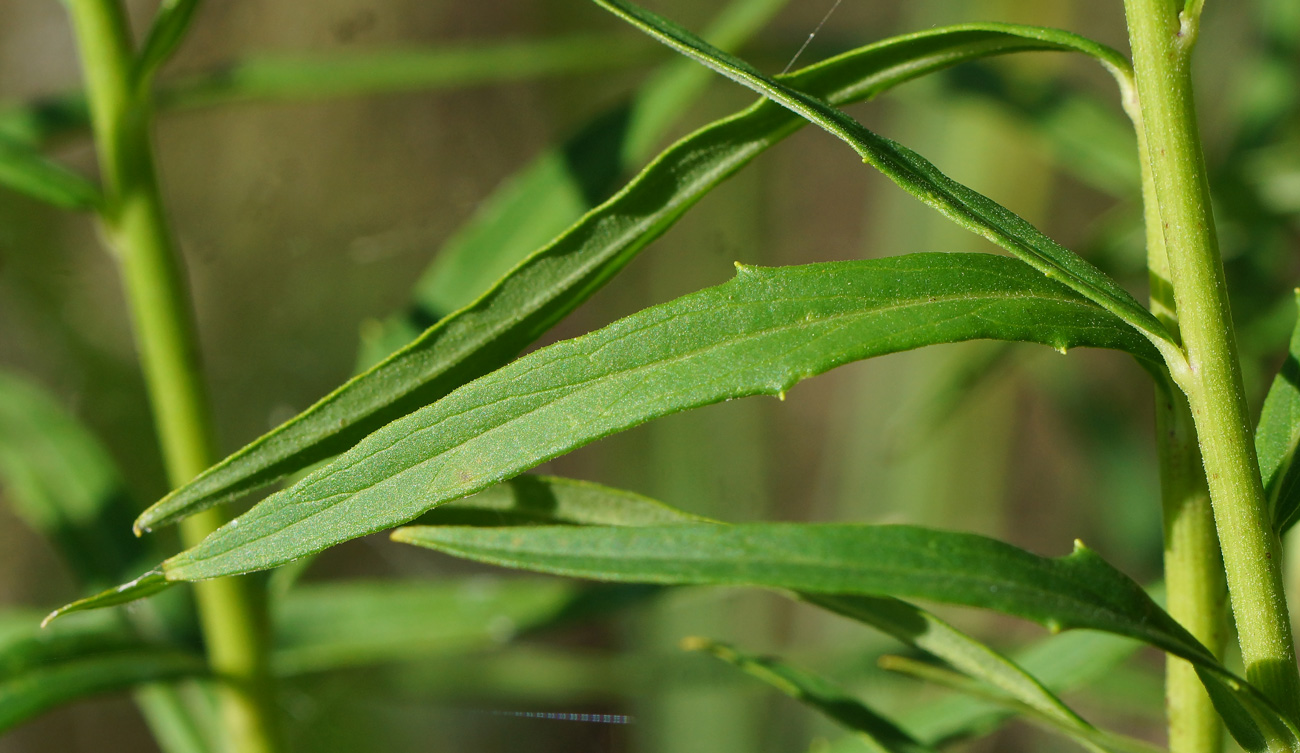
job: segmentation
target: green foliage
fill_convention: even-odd
[[[207,666],[202,654],[187,646],[140,638],[113,614],[90,614],[63,621],[47,630],[33,629],[40,617],[32,612],[15,611],[0,615],[0,730],[5,730],[45,710],[92,695],[132,687],[143,683],[207,675]]]
[[[41,155],[38,151],[24,144],[12,141],[0,134],[0,185],[39,200],[69,209],[92,209],[100,205],[102,199],[98,188],[86,178]]]
[[[687,638],[682,648],[707,652],[780,690],[784,693],[814,708],[844,726],[859,733],[870,749],[886,753],[923,753],[934,750],[919,743],[891,722],[840,689],[821,678],[774,659],[745,654],[728,645],[697,638]]]
[[[1156,748],[1084,717],[1061,694],[1117,667],[1143,644],[1169,654],[1170,753],[1217,753],[1224,728],[1250,753],[1300,750],[1299,683],[1281,579],[1277,539],[1300,518],[1300,324],[1267,397],[1251,449],[1233,445],[1248,422],[1228,420],[1247,398],[1242,374],[1264,359],[1283,317],[1247,306],[1241,359],[1230,326],[1211,326],[1214,310],[1232,320],[1214,237],[1204,185],[1214,183],[1231,237],[1276,241],[1294,230],[1286,199],[1287,163],[1259,156],[1278,133],[1285,147],[1297,103],[1286,64],[1300,47],[1300,16],[1268,15],[1277,87],[1252,103],[1220,166],[1201,165],[1189,83],[1159,67],[1184,69],[1200,30],[1201,4],[1126,0],[1134,58],[1062,29],[991,23],[946,26],[885,39],[776,76],[733,54],[785,5],[781,0],[733,0],[702,36],[626,0],[594,3],[680,55],[516,173],[439,250],[402,311],[363,327],[360,374],[148,507],[134,522],[137,534],[183,520],[181,552],[168,537],[132,537],[136,493],[93,432],[58,400],[24,378],[0,373],[0,477],[8,506],[70,569],[73,600],[44,619],[28,608],[0,611],[0,731],[61,704],[130,689],[166,753],[285,751],[278,682],[305,675],[307,684],[418,674],[421,659],[448,659],[483,668],[506,644],[581,624],[584,637],[622,641],[599,617],[647,624],[650,599],[687,585],[767,590],[881,633],[912,655],[880,658],[880,665],[950,692],[920,707],[866,700],[850,682],[896,682],[847,663],[824,673],[699,637],[684,646],[709,653],[826,716],[874,751],[917,753],[991,732],[1011,718],[1027,719],[1091,751],[1146,752]],[[974,340],[1110,349],[1133,357],[1159,389],[1169,612],[1125,573],[1076,540],[1073,553],[1052,559],[986,535],[880,522],[720,522],[625,490],[527,471],[602,439],[686,411],[751,396],[776,396],[839,366],[929,346]],[[0,186],[96,218],[122,269],[168,470],[180,481],[211,462],[212,426],[184,282],[148,139],[154,110],[442,89],[640,66],[665,52],[639,38],[606,33],[297,59],[252,56],[215,71],[168,79],[166,66],[200,18],[198,0],[163,0],[137,45],[119,0],[69,0],[87,89],[0,112]],[[1011,255],[943,252],[773,267],[737,263],[734,279],[651,305],[580,336],[554,340],[557,326],[725,181],[809,122],[830,133],[920,204]],[[1122,200],[1142,192],[1158,318],[1107,271],[1108,259],[1087,259],[906,146],[873,132],[840,108],[943,71],[942,96],[976,97],[1029,125],[1081,179]],[[319,554],[337,545],[412,522],[390,538],[468,561],[565,577],[451,576],[298,582]],[[926,449],[977,385],[1005,381],[1025,347],[1001,344],[962,366],[931,370],[938,400],[902,429],[907,453]],[[994,56],[1048,52],[1082,53],[1110,73],[1137,135],[1094,93],[1024,85],[1030,77],[987,64]],[[1064,632],[1023,651],[1004,650],[903,599],[983,609]],[[693,131],[645,162],[707,89],[710,69],[761,95],[758,103]],[[1215,583],[1190,583],[1189,556],[1229,579],[1247,681],[1224,663],[1224,647],[1182,616],[1225,619]],[[45,147],[93,130],[104,188],[43,153]],[[1205,488],[1204,456],[1221,540],[1189,555],[1179,533]],[[287,478],[291,481],[230,520],[219,507]],[[1191,707],[1222,718],[1198,739],[1179,714]],[[1263,260],[1250,281],[1290,276],[1286,262]],[[366,746],[386,747],[381,724],[365,721]],[[176,584],[206,580],[195,602]],[[527,648],[497,657],[524,665]],[[1239,556],[1263,541],[1259,563]],[[93,611],[150,597],[128,610]],[[728,495],[699,483],[700,498]]]
[[[781,395],[799,381],[845,363],[937,343],[983,338],[1036,341],[1063,350],[1077,346],[1115,347],[1149,359],[1156,356],[1145,342],[1108,313],[1014,260],[984,255],[939,254],[772,269],[739,267],[735,280],[638,313],[595,333],[537,351],[378,431],[334,462],[272,496],[191,551],[168,560],[163,567],[169,580],[194,580],[273,567],[340,542],[406,522],[441,503],[472,493],[598,438],[673,412],[750,395]]]
[[[451,389],[506,363],[588,297],[711,190],[766,149],[799,128],[805,121],[765,99],[744,111],[702,129],[669,148],[620,191],[518,265],[476,301],[441,320],[408,346],[349,382],[285,424],[253,442],[150,508],[136,524],[146,530],[245,493],[342,451],[380,427],[447,394]],[[962,26],[915,34],[864,47],[789,75],[790,84],[837,105],[868,98],[918,76],[968,60],[1026,50],[1063,48],[1016,26]],[[497,224],[513,226],[513,217]]]
[[[1278,530],[1285,533],[1300,517],[1300,468],[1295,462],[1295,453],[1300,440],[1300,345],[1300,324],[1293,333],[1287,358],[1274,380],[1265,400],[1256,433],[1256,445],[1262,476]]]

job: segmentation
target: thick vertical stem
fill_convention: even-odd
[[[1164,380],[1156,389],[1156,422],[1162,505],[1167,611],[1217,656],[1221,657],[1226,637],[1226,584],[1204,467],[1187,398],[1172,381]],[[1171,753],[1217,753],[1222,749],[1223,724],[1191,663],[1169,656],[1166,669],[1166,710],[1168,726],[1168,747]],[[1137,128],[1141,165],[1151,309],[1177,339],[1180,335],[1158,203],[1138,101],[1125,102]]]
[[[1271,524],[1254,453],[1224,276],[1212,219],[1206,175],[1195,115],[1189,62],[1199,23],[1199,3],[1180,14],[1183,5],[1169,0],[1125,0],[1148,158],[1187,363],[1185,369],[1175,368],[1175,375],[1187,396],[1199,440],[1247,677],[1294,719],[1300,717],[1300,682],[1281,577],[1281,546]]]
[[[132,51],[125,16],[117,0],[69,0],[68,5],[78,42],[106,198],[101,218],[102,230],[121,267],[140,356],[169,479],[174,487],[191,479],[215,460],[211,415],[200,370],[190,303],[179,256],[175,253],[158,189],[148,128],[148,110],[132,79]],[[196,584],[200,620],[214,674],[221,678],[224,722],[232,748],[242,753],[272,753],[279,750],[267,657],[267,640],[260,599],[250,579],[225,578]],[[187,544],[196,543],[225,521],[219,511],[211,510],[186,520],[181,533]]]

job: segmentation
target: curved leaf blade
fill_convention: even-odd
[[[933,749],[918,742],[887,718],[874,711],[863,702],[824,678],[771,657],[762,657],[742,652],[729,645],[700,638],[687,638],[681,646],[687,650],[706,652],[768,684],[860,735],[861,740],[882,753],[933,753]]]
[[[409,521],[442,503],[473,493],[589,442],[664,415],[738,397],[783,393],[797,382],[848,362],[932,344],[990,337],[1044,343],[1062,350],[1080,345],[1117,348],[1148,359],[1158,357],[1143,337],[1104,310],[1014,259],[984,254],[923,254],[892,258],[767,269],[741,266],[731,281],[634,314],[592,334],[543,348],[376,432],[343,456],[284,491],[272,495],[192,549],[163,563],[168,580],[192,580],[273,567],[340,542]]]
[[[483,562],[561,575],[606,581],[693,585],[749,585],[831,595],[894,596],[985,608],[1034,621],[1053,629],[1087,628],[1133,637],[1199,664],[1214,661],[1212,656],[1129,579],[1079,543],[1071,555],[1050,560],[983,536],[900,525],[762,523],[758,524],[684,524],[644,527],[582,527],[490,528],[423,526],[398,529],[393,539]]]
[[[666,150],[627,186],[548,245],[526,259],[473,304],[445,318],[404,349],[345,384],[296,417],[243,448],[151,507],[136,522],[144,530],[176,520],[211,505],[223,503],[349,448],[376,429],[443,396],[460,385],[504,365],[589,296],[714,187],[807,122],[784,107],[762,100],[744,111],[699,130]],[[862,100],[914,78],[973,59],[1028,50],[1071,50],[1069,46],[1043,37],[1040,29],[1003,25],[967,25],[925,31],[872,44],[799,71],[781,80],[837,105]]]
[[[1300,322],[1298,322],[1290,340],[1287,357],[1268,391],[1255,435],[1255,443],[1262,477],[1273,514],[1274,523],[1280,533],[1284,533],[1300,519],[1300,466],[1295,463],[1296,450],[1300,443]],[[1297,303],[1300,307],[1300,290],[1297,290]]]
[[[1078,542],[1072,554],[1050,560],[983,536],[912,527],[851,524],[767,524],[736,525],[688,524],[634,528],[595,527],[483,528],[418,526],[399,529],[393,539],[490,564],[604,581],[691,585],[748,585],[813,593],[914,598],[989,609],[1043,624],[1054,630],[1085,628],[1134,638],[1194,663],[1236,738],[1250,750],[1263,750],[1262,729],[1271,739],[1300,743],[1295,727],[1257,690],[1227,670],[1135,583]]]
[[[1052,636],[1014,654],[1014,663],[1053,692],[1061,692],[1092,681],[1134,654],[1141,644],[1136,641],[1108,634],[1088,631],[1075,631]],[[972,737],[993,730],[1011,714],[1007,710],[974,700],[967,696],[951,696],[904,715],[899,720],[916,738],[933,745],[941,745]]]
[[[903,601],[888,596],[833,596],[809,594],[802,597],[807,602],[871,626],[943,660],[963,673],[996,689],[1062,727],[1086,734],[1096,729],[1080,717],[1039,681],[1011,660],[924,610]]]
[[[1023,717],[1045,729],[1063,735],[1092,753],[1164,753],[1164,749],[1144,741],[1091,727],[1082,728],[1064,723],[1058,718],[1045,715],[1040,711],[960,674],[930,664],[899,656],[882,656],[879,663],[882,669],[907,675],[919,680],[935,683],[972,697],[979,698]]]
[[[534,523],[557,525],[645,525],[711,522],[634,493],[570,479],[550,477],[522,476],[473,496],[439,507],[421,520],[430,525],[514,525]],[[799,594],[801,600],[869,626],[947,662],[963,672],[994,687],[1061,724],[1087,733],[1093,729],[1038,680],[1016,663],[922,609],[893,597]],[[1042,658],[1053,660],[1051,677],[1060,677],[1060,660],[1071,658],[1066,643],[1083,641],[1091,649],[1101,636],[1072,633],[1059,649]],[[1104,645],[1125,643],[1124,654],[1133,652],[1137,644],[1110,637]],[[472,511],[481,515],[463,516]],[[1030,659],[1042,663],[1036,655]]]
[[[600,5],[660,41],[741,84],[791,109],[847,143],[866,161],[911,194],[961,226],[993,242],[1050,277],[1057,279],[1143,332],[1161,351],[1175,356],[1181,352],[1166,328],[1119,284],[1084,259],[1056,243],[1026,221],[985,196],[947,177],[926,159],[902,145],[871,132],[848,115],[815,96],[767,76],[745,62],[714,47],[683,28],[626,0],[593,0]],[[1132,91],[1130,65],[1117,51],[1061,30],[1039,29],[1042,37],[1097,58],[1114,74],[1125,92]]]

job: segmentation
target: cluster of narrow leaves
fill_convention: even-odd
[[[592,588],[556,580],[476,578],[390,582],[354,581],[292,586],[272,600],[273,670],[280,677],[467,652],[497,646],[514,636],[611,609],[648,595],[644,589],[617,586]],[[5,730],[45,710],[90,695],[151,684],[138,698],[156,729],[166,708],[167,692],[157,683],[210,676],[182,590],[174,591],[131,612],[104,611],[72,616],[41,630],[38,611],[18,609],[0,613],[0,730]],[[0,479],[18,517],[56,546],[84,587],[98,588],[158,554],[150,542],[130,535],[128,525],[132,504],[109,457],[93,437],[39,388],[15,377],[0,374]],[[447,508],[512,521],[526,520],[539,503],[538,489],[544,489],[550,520],[563,520],[567,508],[577,505],[588,519],[606,524],[626,518],[631,523],[654,523],[670,518],[650,505],[611,498],[597,487],[576,483],[560,486],[526,478]],[[209,751],[200,734],[167,750]]]
[[[393,534],[398,541],[501,566],[628,584],[751,586],[777,590],[885,632],[952,667],[894,666],[990,701],[1003,713],[1022,713],[1094,750],[1145,751],[1145,745],[1092,727],[1026,669],[901,598],[988,608],[1061,630],[1083,628],[1144,642],[1195,664],[1237,740],[1254,752],[1273,739],[1300,746],[1297,727],[1179,626],[1138,585],[1080,544],[1068,557],[1044,558],[985,537],[911,527],[834,524],[726,524],[697,518],[634,495],[578,482],[518,476],[541,462],[660,416],[739,397],[782,394],[800,381],[847,363],[928,345],[979,338],[1125,351],[1150,371],[1181,368],[1182,352],[1161,323],[1114,280],[995,202],[946,176],[914,151],[868,130],[837,108],[958,63],[1025,50],[1081,52],[1101,62],[1130,96],[1129,64],[1115,51],[1064,31],[992,24],[936,29],[879,42],[781,77],[770,77],[691,33],[624,0],[596,2],[660,41],[764,96],[764,100],[677,141],[616,193],[612,183],[662,131],[666,100],[689,98],[701,80],[676,71],[658,80],[635,102],[593,123],[565,150],[540,161],[444,252],[430,284],[421,285],[414,316],[384,323],[370,339],[372,351],[402,345],[339,389],[148,509],[135,525],[147,531],[329,461],[187,550],[126,584],[65,607],[57,615],[116,604],[159,592],[172,583],[272,569],[364,535],[428,517]],[[929,254],[769,269],[739,265],[734,280],[636,313],[598,331],[515,357],[610,279],[710,190],[809,121],[848,143],[862,159],[919,200],[1011,254]],[[500,597],[467,603],[458,584],[352,584],[290,589],[276,608],[276,671],[291,674],[484,643],[503,614],[518,628],[546,625],[577,612],[590,591],[571,585],[500,584]],[[44,655],[21,629],[0,640],[0,677],[16,702],[0,709],[0,726],[87,692],[204,673],[190,635],[175,615],[159,609],[160,634],[127,621],[81,616],[58,630],[87,649]],[[818,676],[719,644],[692,643],[796,697],[889,751],[920,751],[973,727],[977,719],[928,737],[886,718]],[[1293,355],[1271,391],[1257,438],[1278,527],[1293,524],[1300,504],[1293,468],[1300,401]],[[97,188],[0,131],[0,181],[53,203],[82,209],[98,206]],[[34,463],[20,459],[0,468],[55,537],[78,527],[68,500],[112,498],[101,490],[51,493],[22,475]],[[140,56],[136,77],[143,88],[179,42],[195,4],[165,2]],[[532,200],[562,179],[555,160],[594,149],[604,153],[541,212]],[[719,26],[737,42],[780,3],[742,2]],[[417,65],[388,59],[363,86],[383,88]],[[566,71],[588,57],[547,55]],[[133,558],[110,572],[158,553],[133,543]],[[88,679],[80,684],[50,680],[71,672]],[[448,291],[485,290],[470,302]],[[437,322],[415,335],[420,316]],[[512,71],[507,54],[497,77]]]

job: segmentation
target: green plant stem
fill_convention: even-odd
[[[1167,611],[1220,659],[1226,638],[1226,584],[1205,471],[1187,399],[1172,380],[1165,378],[1156,385],[1156,429],[1162,502]],[[1169,753],[1219,753],[1223,742],[1223,724],[1191,663],[1168,656],[1166,671],[1166,706]],[[1180,335],[1158,202],[1136,91],[1133,100],[1124,104],[1137,127],[1152,311],[1178,340]]]
[[[1226,632],[1224,575],[1209,493],[1187,401],[1174,384],[1166,383],[1157,390],[1157,426],[1163,517],[1167,611],[1217,656],[1221,658]],[[1166,707],[1170,753],[1217,753],[1222,747],[1223,725],[1191,663],[1169,656],[1166,669]]]
[[[1271,523],[1252,442],[1224,276],[1211,214],[1208,185],[1196,120],[1190,75],[1190,56],[1198,28],[1197,5],[1186,18],[1180,12],[1183,3],[1170,0],[1125,0],[1126,9],[1150,170],[1182,337],[1187,363],[1170,363],[1172,373],[1187,396],[1199,440],[1247,677],[1293,719],[1300,718],[1300,685],[1281,574],[1281,545]]]
[[[117,0],[69,0],[67,4],[77,37],[106,199],[101,216],[102,231],[121,268],[143,369],[170,483],[175,487],[193,478],[215,459],[212,424],[200,369],[190,303],[179,256],[175,252],[160,198],[149,135],[148,105],[132,78],[132,48],[125,15]],[[252,579],[225,578],[196,584],[199,615],[214,675],[221,677],[224,724],[231,747],[241,753],[273,753],[280,749],[275,720],[263,604]],[[181,534],[188,547],[195,544],[226,521],[215,508],[185,521]]]

